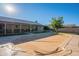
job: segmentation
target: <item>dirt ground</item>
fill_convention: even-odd
[[[36,40],[32,41],[19,44],[15,45],[15,48],[19,48],[21,50],[15,54],[18,55],[19,55],[23,56],[21,55],[25,56],[30,55],[28,56],[33,56],[36,55],[34,56],[41,55],[53,55],[54,53],[54,56],[56,52],[57,53],[63,50],[64,50],[64,48],[68,42],[69,41],[71,40],[72,36],[73,35],[68,34],[64,33],[66,34],[63,33],[61,33],[57,35],[54,35],[47,37]]]

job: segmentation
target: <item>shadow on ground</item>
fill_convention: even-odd
[[[48,37],[52,35],[56,35],[53,33],[38,33],[40,34],[35,34],[23,35],[11,36],[4,37],[0,37],[0,44],[11,43],[9,42],[16,44],[18,44],[31,41],[43,38]]]

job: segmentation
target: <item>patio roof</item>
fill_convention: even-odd
[[[30,21],[24,20],[13,18],[6,17],[0,16],[0,21],[6,22],[19,23],[30,24],[34,25],[38,25],[45,26],[43,25],[42,24]]]

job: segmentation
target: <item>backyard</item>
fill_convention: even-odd
[[[33,56],[37,56],[39,55],[44,56],[48,56],[46,55],[51,56],[49,55],[54,56],[61,56],[74,55],[78,56],[79,55],[78,50],[79,52],[79,38],[78,40],[79,36],[79,35],[67,33],[60,33],[56,35],[55,35],[50,32],[49,33],[45,34],[47,33],[34,34],[24,35],[13,36],[1,37],[0,40],[2,41],[0,41],[2,44],[0,46],[0,53],[1,51],[0,55],[6,55],[21,56],[28,56],[26,55]],[[4,43],[6,44],[3,44]],[[6,51],[8,52],[5,52]]]

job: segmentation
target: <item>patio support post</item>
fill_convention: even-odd
[[[14,24],[12,24],[12,34],[14,34]]]
[[[39,31],[40,30],[38,25],[37,27],[37,31]]]
[[[20,34],[22,31],[21,32],[22,29],[22,25],[20,23]]]
[[[6,35],[6,22],[4,25],[4,35]]]
[[[30,33],[32,29],[31,25],[30,24]]]

